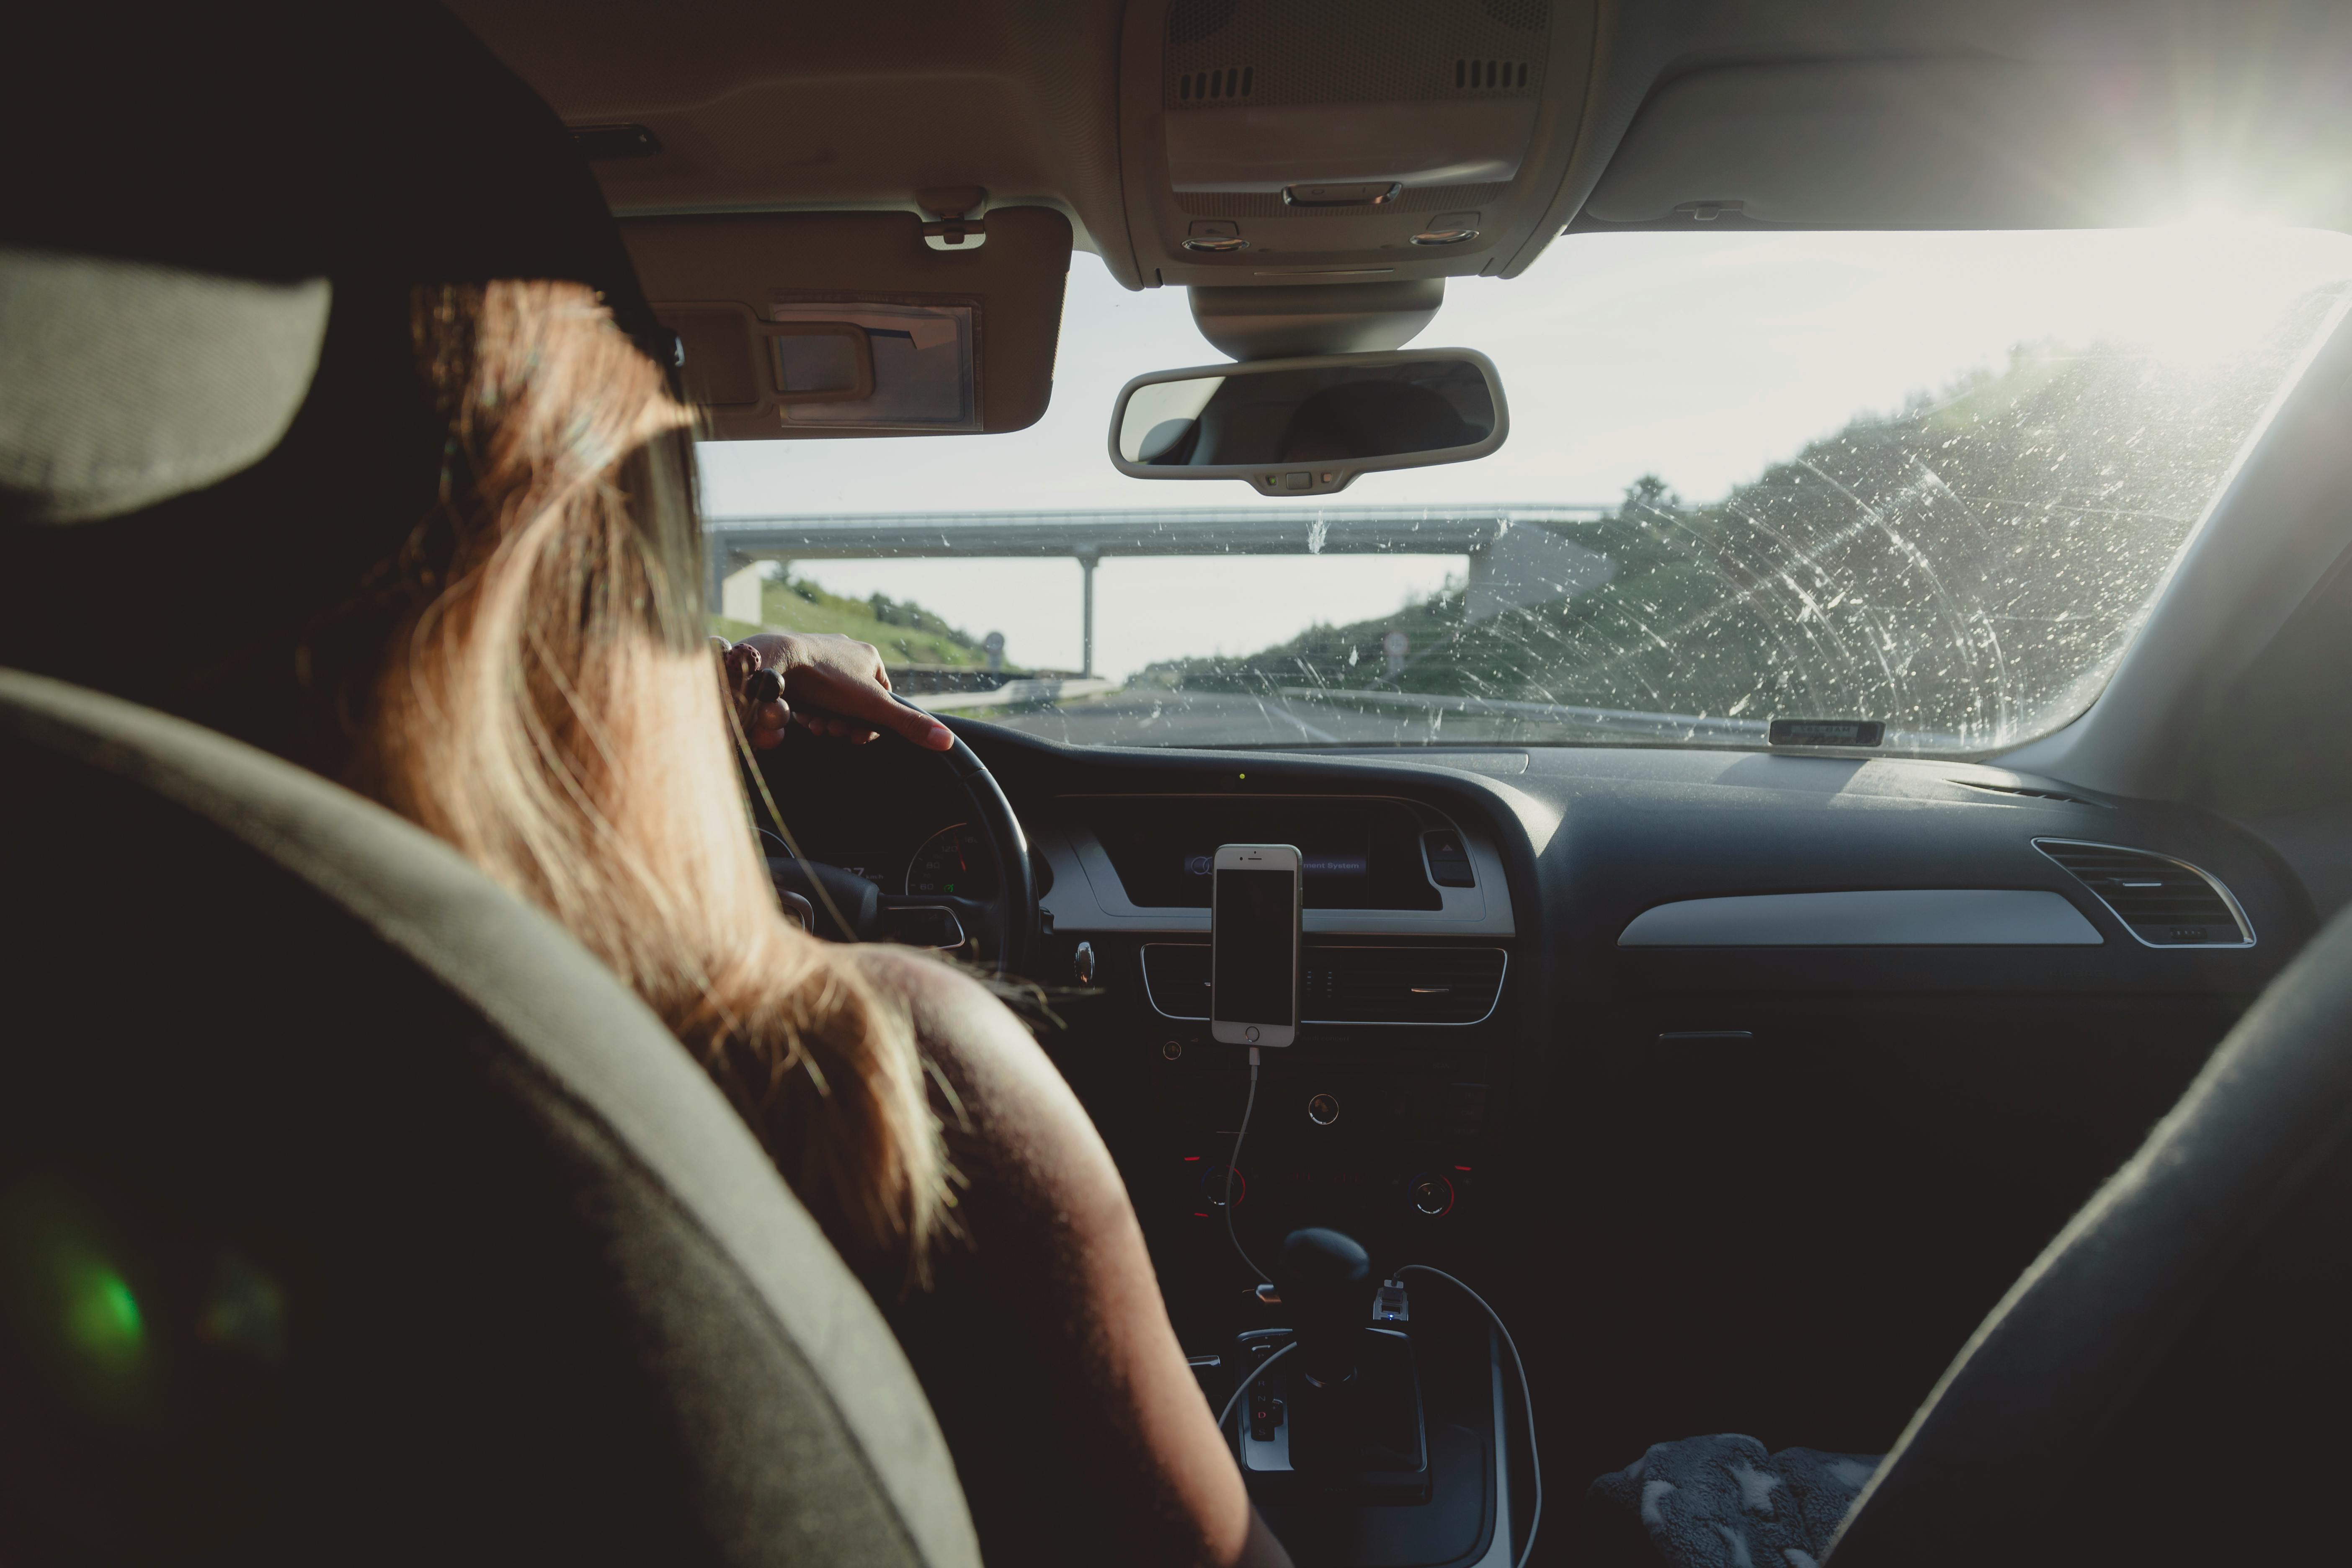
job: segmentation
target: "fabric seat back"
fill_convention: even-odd
[[[349,792],[212,732],[70,685],[0,671],[0,1561],[484,1563],[976,1564],[971,1525],[937,1424],[880,1316],[714,1088],[638,1000],[548,920],[489,884],[446,847]]]

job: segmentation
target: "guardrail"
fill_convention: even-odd
[[[1278,689],[1282,697],[1410,709],[1416,711],[1499,715],[1538,719],[1651,739],[1733,742],[1761,744],[1769,738],[1769,721],[1709,718],[1480,697],[1320,687],[1286,687]]]
[[[907,694],[918,706],[931,711],[950,711],[986,707],[1003,707],[1050,702],[1108,692],[1119,689],[1119,681],[1097,678],[1049,679],[1015,678],[992,689]]]
[[[1536,701],[1441,694],[1325,687],[1278,687],[1279,696],[1329,704],[1347,703],[1431,712],[1497,715],[1532,719],[1654,741],[1730,743],[1766,749],[1769,744],[1770,720],[1747,720],[1618,710]],[[1902,731],[1890,728],[1885,733],[1883,748],[1890,752],[1929,751],[1947,752],[1971,744],[1966,738],[1947,732]]]

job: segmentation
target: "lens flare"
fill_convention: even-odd
[[[66,1300],[65,1327],[68,1340],[93,1361],[118,1373],[134,1371],[143,1358],[147,1343],[144,1318],[136,1297],[122,1276],[101,1261],[85,1257],[62,1258],[60,1270]]]

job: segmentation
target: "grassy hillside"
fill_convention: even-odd
[[[762,585],[762,625],[758,626],[716,616],[710,617],[713,632],[736,639],[761,629],[844,634],[877,646],[888,664],[980,665],[986,661],[978,638],[950,625],[919,605],[877,595],[863,600],[832,594],[807,577],[790,576]]]

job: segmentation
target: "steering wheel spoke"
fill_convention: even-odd
[[[988,901],[952,895],[883,895],[881,901],[882,939],[905,945],[958,952],[976,940],[982,951],[992,953],[999,937],[995,910]]]

